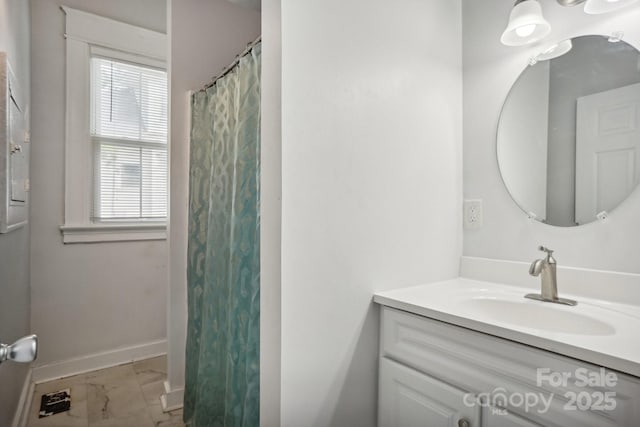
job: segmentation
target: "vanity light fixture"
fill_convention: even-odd
[[[551,27],[548,21],[546,21],[542,14],[542,9],[538,0],[517,0],[510,14],[509,22],[501,37],[501,41],[504,45],[511,46],[521,46],[536,42],[547,36],[551,32]],[[590,14],[602,14],[614,11],[639,2],[640,0],[556,0],[561,6],[570,7],[585,3],[584,8],[585,13]],[[535,57],[531,59],[532,66],[539,60],[548,59],[552,58],[543,58]],[[567,52],[562,52],[556,56],[562,55]]]
[[[585,13],[590,14],[601,14],[611,12],[616,10],[627,6],[637,2],[639,0],[588,0],[585,5],[584,9]]]
[[[639,0],[556,0],[560,5],[569,7],[578,5],[586,2],[584,9],[585,13],[590,14],[601,14],[611,12],[637,2]]]
[[[568,7],[576,6],[577,5],[585,2],[587,0],[557,0],[558,3],[563,6]]]
[[[540,3],[536,0],[517,0],[511,12],[508,25],[501,37],[501,42],[508,46],[521,46],[535,42],[547,36],[551,30],[551,26],[545,19],[542,14],[542,9]]]

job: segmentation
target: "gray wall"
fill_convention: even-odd
[[[166,335],[167,245],[164,241],[63,245],[59,227],[63,222],[64,197],[65,67],[64,13],[60,9],[60,4],[162,32],[166,31],[166,4],[164,0],[32,0],[32,73],[33,91],[32,140],[32,233],[31,237],[32,329],[41,336],[39,365],[164,339]]]
[[[281,73],[282,69],[281,0],[264,0],[262,4],[262,65],[261,88],[261,139],[260,218],[261,224],[260,249],[260,304],[260,336],[260,420],[262,426],[280,426],[281,386],[281,220],[282,191],[281,170],[282,165],[281,130]]]
[[[8,343],[30,332],[29,247],[29,227],[24,227],[7,234],[0,234],[0,341]],[[29,51],[30,30],[29,13],[29,3],[23,0],[0,0],[0,51],[7,52],[17,79],[23,91],[25,100],[29,100],[29,74],[30,70]],[[0,426],[7,426],[11,425],[28,369],[28,365],[6,362],[0,366]]]
[[[554,254],[561,265],[636,273],[640,273],[637,244],[640,239],[640,227],[636,226],[640,210],[640,191],[636,191],[620,208],[612,211],[606,223],[596,222],[578,227],[555,227],[529,220],[524,212],[513,202],[501,180],[496,159],[496,132],[499,115],[506,96],[513,83],[527,65],[530,57],[540,52],[551,43],[580,35],[595,34],[610,34],[612,30],[624,30],[626,40],[636,47],[640,46],[640,3],[606,15],[587,15],[579,7],[565,8],[552,1],[542,3],[545,16],[552,26],[552,32],[544,42],[525,47],[513,48],[502,45],[499,40],[513,5],[512,0],[489,0],[481,1],[468,0],[463,3],[464,122],[464,197],[484,199],[484,226],[478,230],[464,230],[464,255],[527,262],[539,257],[537,246],[543,244],[557,250]]]
[[[550,224],[565,226],[575,225],[575,175],[577,98],[629,85],[640,82],[639,61],[638,51],[623,43],[610,43],[605,37],[592,36],[574,40],[572,52],[550,61],[549,112],[547,203],[547,219]]]
[[[509,95],[501,114],[497,138],[497,154],[503,179],[514,199],[527,212],[534,213],[540,221],[546,218],[547,186],[547,163],[549,100],[548,88],[549,84],[549,62],[545,61],[527,69],[525,77],[518,80]]]

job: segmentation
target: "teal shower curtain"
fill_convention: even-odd
[[[261,45],[257,44],[242,58],[234,69],[208,89],[194,94],[192,98],[192,121],[190,151],[189,237],[188,248],[188,317],[184,422],[191,427],[257,427],[259,423],[259,312],[260,303],[259,270],[260,74]]]

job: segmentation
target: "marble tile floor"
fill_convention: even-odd
[[[166,357],[158,357],[141,361],[92,372],[36,385],[29,416],[27,427],[184,427],[182,420],[182,410],[165,413],[161,409],[160,397],[164,390],[163,383],[166,378]],[[72,410],[43,418],[37,418],[42,394],[60,390],[71,388]]]

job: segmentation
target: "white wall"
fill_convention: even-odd
[[[637,260],[637,243],[640,239],[640,229],[637,225],[638,212],[640,212],[640,191],[636,191],[625,203],[611,213],[607,223],[597,222],[579,227],[564,228],[554,227],[529,220],[511,199],[500,179],[496,158],[496,129],[501,108],[510,87],[527,64],[529,57],[545,48],[548,44],[578,35],[601,33],[606,34],[619,30],[625,31],[625,40],[640,48],[640,4],[611,14],[590,16],[583,13],[581,7],[563,8],[553,1],[543,2],[544,13],[553,30],[546,42],[530,47],[511,48],[501,45],[499,40],[513,5],[512,0],[488,0],[481,2],[463,1],[464,115],[464,198],[480,198],[484,200],[484,227],[479,230],[466,230],[464,236],[464,255],[522,261],[530,261],[538,257],[537,246],[543,244],[554,249],[558,262],[566,266],[582,267],[640,273],[640,264]]]
[[[30,333],[29,248],[29,227],[24,227],[7,234],[0,234],[0,342],[10,343],[22,336]],[[24,95],[24,99],[28,101],[30,88],[29,79],[30,62],[29,58],[30,28],[28,3],[21,0],[0,0],[0,51],[7,52],[9,60]],[[7,426],[11,425],[29,365],[7,362],[0,365],[0,426]]]
[[[461,248],[461,1],[369,0],[284,0],[282,8],[282,426],[374,426],[376,418],[378,336],[378,308],[370,302],[374,291],[402,287],[456,276]]]
[[[188,195],[189,164],[188,151],[190,126],[189,91],[200,89],[234,59],[236,55],[242,52],[248,43],[260,36],[260,13],[254,10],[238,6],[224,0],[169,0],[169,34],[171,41],[170,55],[171,129],[170,238],[170,251],[169,258],[170,268],[168,314],[167,322],[168,328],[169,352],[168,382],[176,400],[180,400],[180,392],[184,386],[184,373],[187,312],[186,265],[187,247]]]
[[[166,339],[167,246],[165,241],[63,245],[59,227],[63,223],[64,189],[65,58],[64,17],[60,4],[163,32],[166,26],[166,3],[162,0],[115,0],[107,2],[100,0],[32,0],[32,144],[31,185],[32,191],[31,226],[32,331],[40,336],[38,366],[104,351]]]

